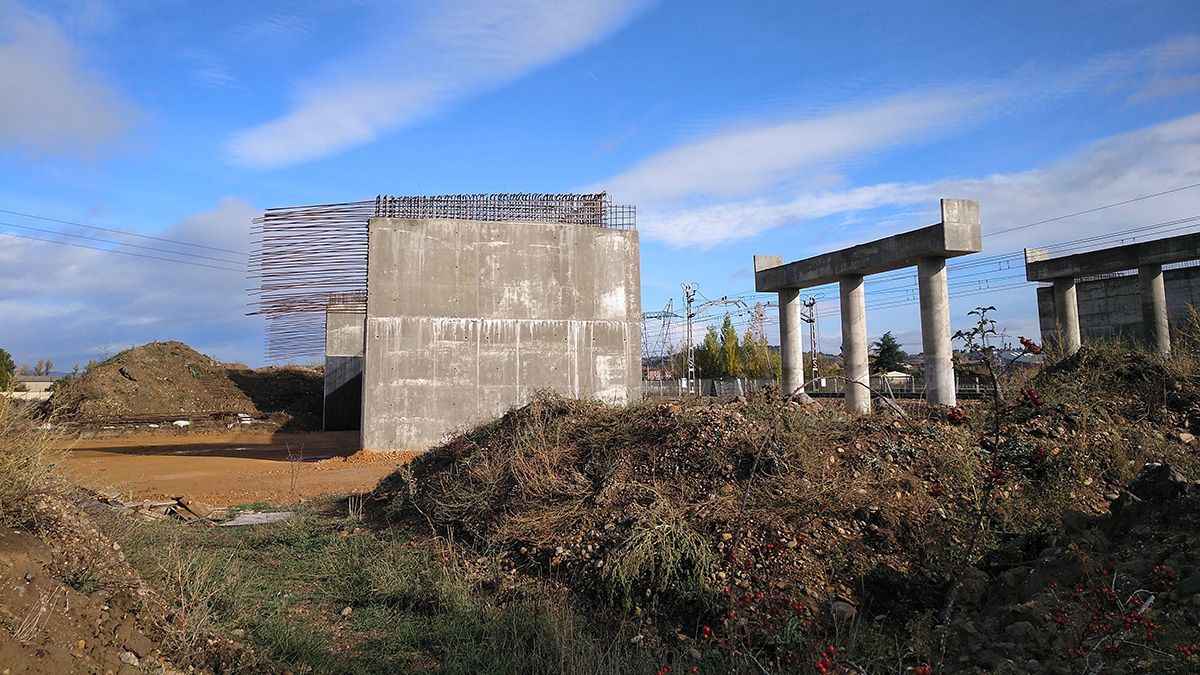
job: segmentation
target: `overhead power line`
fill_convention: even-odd
[[[116,250],[76,243],[46,239],[9,232],[0,232],[0,235],[48,243],[71,246],[104,252],[157,260],[178,264],[182,264],[240,273],[246,270],[236,268],[224,267],[209,264],[149,255],[127,251]]]
[[[1105,205],[1043,220],[985,234],[984,237],[993,236],[1070,218],[1144,200],[1199,187],[1200,183],[1193,184],[1184,186],[1151,194],[1144,195],[1129,199]]]
[[[84,223],[54,218],[28,213],[4,209],[0,209],[0,213],[5,213],[49,222],[53,222],[96,230],[110,232],[127,236],[135,237],[179,245],[211,250],[243,256],[248,256],[247,252],[206,245],[180,240],[150,235],[118,229],[91,225]]]
[[[213,261],[235,265],[242,265],[240,261],[226,259],[195,253],[180,252],[162,248],[122,242],[84,235],[68,233],[55,230],[17,224],[4,221],[0,221],[0,226],[10,227],[33,231],[42,233],[81,239],[119,246],[135,248],[174,255]],[[97,249],[107,251],[108,249]]]

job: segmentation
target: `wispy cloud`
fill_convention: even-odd
[[[643,202],[659,202],[681,198],[741,195],[767,188],[794,177],[801,170],[833,162],[845,162],[865,152],[875,152],[912,141],[916,137],[925,137],[965,116],[981,104],[974,95],[933,92],[899,97],[871,104],[850,107],[818,116],[725,131],[663,152],[640,162],[624,173],[603,183],[614,195]]]
[[[229,156],[238,164],[261,168],[280,167],[325,157],[422,120],[456,102],[503,85],[599,41],[618,29],[646,5],[640,0],[522,0],[511,4],[465,0],[435,4],[422,15],[380,18],[378,42],[356,58],[330,65],[323,74],[307,78],[299,87],[292,109],[280,118],[236,134],[228,143]]]
[[[644,235],[677,248],[706,247],[752,238],[768,230],[833,216],[859,221],[870,213],[876,226],[862,226],[851,236],[842,227],[820,244],[830,246],[866,239],[879,228],[879,218],[890,218],[896,208],[916,209],[908,214],[911,226],[935,222],[938,197],[971,198],[981,202],[985,234],[1120,200],[1200,182],[1200,113],[1098,141],[1048,166],[1017,172],[926,183],[890,183],[811,193],[784,200],[750,199],[725,201],[693,209],[650,212],[640,218]],[[1105,212],[1001,235],[987,241],[988,249],[997,251],[1078,238],[1080,231],[1096,234],[1200,213],[1195,206],[1197,192],[1184,192],[1137,205],[1137,221],[1127,220],[1129,211]]]
[[[36,155],[64,154],[92,158],[105,146],[121,138],[131,126],[138,112],[107,81],[104,74],[89,66],[85,54],[67,35],[58,21],[47,15],[25,10],[16,5],[1,3],[0,10],[0,148],[14,148]]]

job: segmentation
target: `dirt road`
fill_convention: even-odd
[[[68,451],[64,465],[66,474],[84,485],[135,500],[185,495],[214,505],[228,505],[264,501],[279,504],[322,495],[369,491],[378,481],[414,456],[407,453],[354,453],[358,432],[294,433],[238,432],[207,435],[150,435],[119,438],[81,439],[62,445]]]

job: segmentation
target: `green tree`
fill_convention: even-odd
[[[905,372],[908,355],[901,349],[899,344],[889,331],[884,334],[878,342],[874,343],[873,347],[875,351],[872,367],[873,372],[884,373],[895,371]]]
[[[728,376],[739,377],[743,375],[743,370],[740,357],[740,348],[738,335],[733,325],[731,317],[727,314],[724,319],[719,335],[720,341],[720,369],[722,373],[721,377]]]
[[[16,366],[9,352],[0,347],[0,390],[9,390],[15,387],[16,383],[15,370]]]
[[[754,334],[753,329],[748,328],[742,338],[740,349],[740,359],[743,375],[748,378],[763,379],[772,377],[771,354],[764,336]]]
[[[721,344],[720,336],[715,328],[709,326],[702,343],[695,348],[695,358],[698,378],[718,378],[725,375],[722,371]]]

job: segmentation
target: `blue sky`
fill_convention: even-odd
[[[938,196],[979,199],[987,233],[1200,181],[1200,6],[1195,1],[754,3],[597,1],[449,2],[19,2],[0,0],[0,209],[239,250],[248,250],[249,218],[271,206],[353,200],[388,194],[608,190],[617,202],[639,205],[644,309],[660,309],[685,281],[697,282],[706,297],[753,292],[750,257],[757,252],[795,259],[935,222]],[[262,322],[245,313],[247,280],[235,273],[0,235],[0,342],[19,362],[51,357],[60,368],[152,339],[181,339],[224,360],[262,361]],[[984,239],[986,256],[1198,215],[1200,188]],[[976,304],[993,304],[1012,334],[1037,335],[1033,286],[1008,288],[1020,271],[1001,262],[950,278],[954,292],[1006,288],[952,299],[956,326]],[[918,324],[905,277],[868,281],[869,335],[893,330],[911,351],[919,351]],[[157,243],[0,212],[0,231],[56,239],[34,227],[157,247]],[[840,343],[835,291],[819,288],[823,348],[836,352]],[[195,252],[238,262],[236,254],[193,248]],[[58,238],[111,249],[101,241]]]

